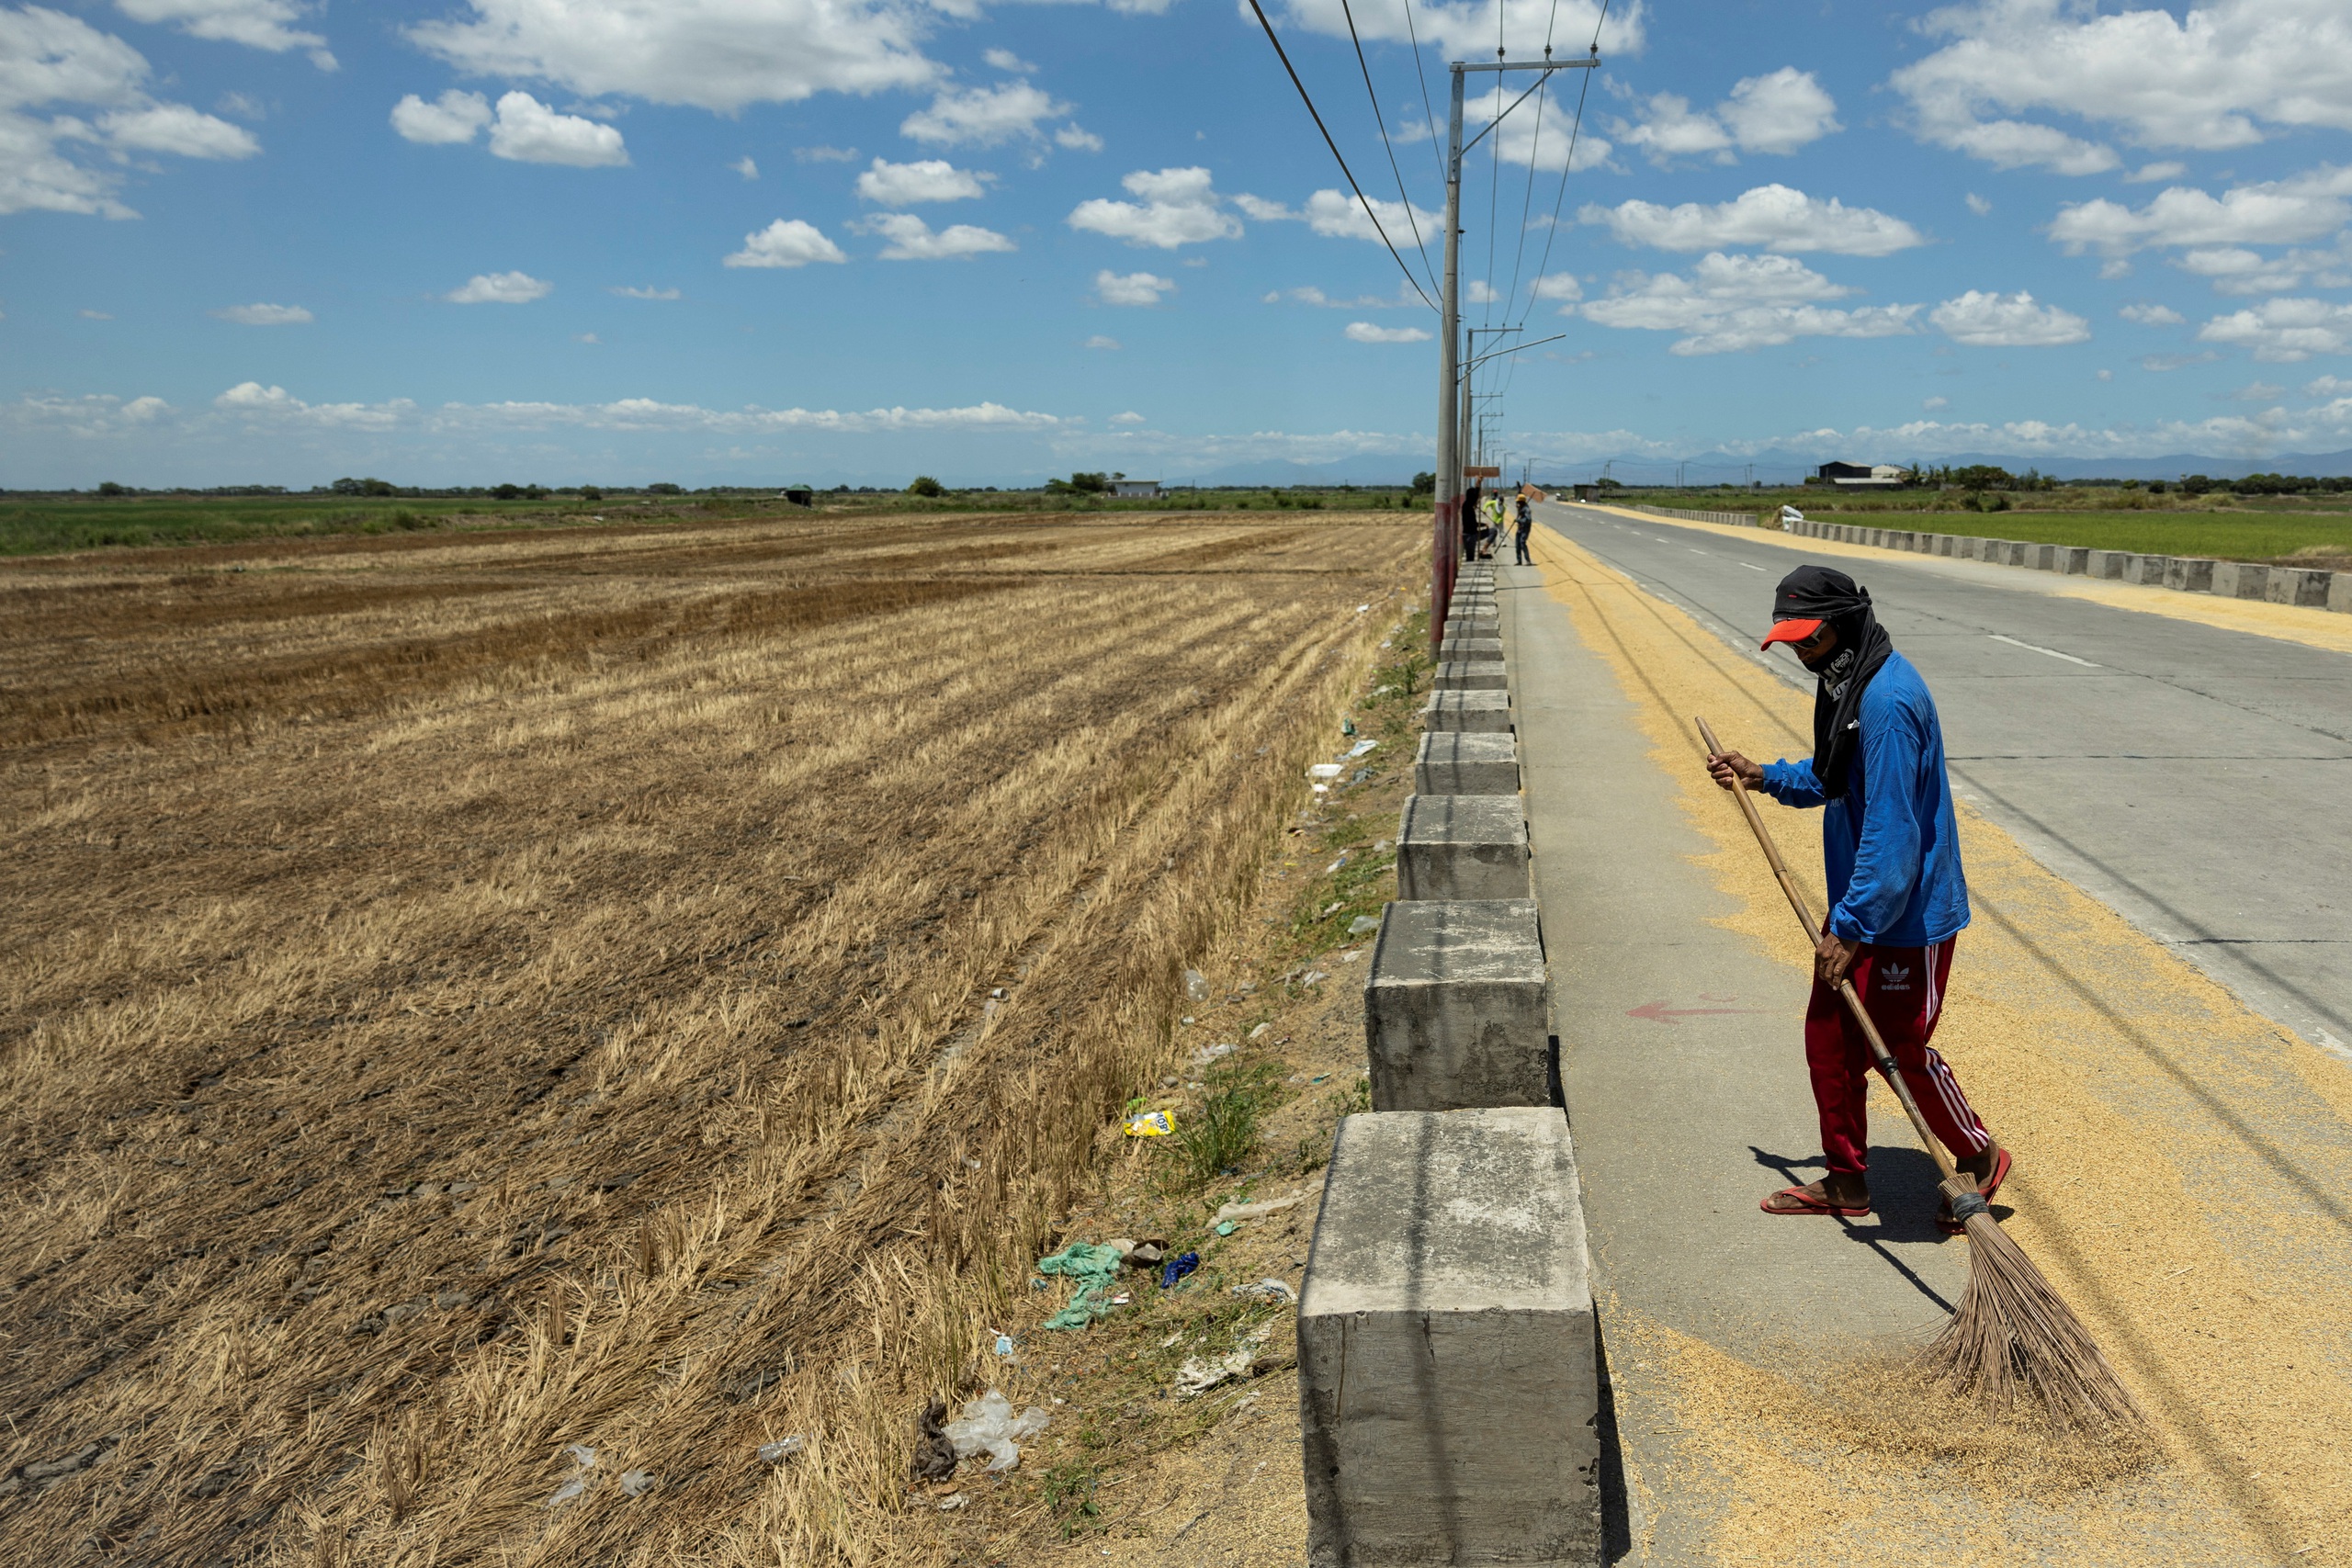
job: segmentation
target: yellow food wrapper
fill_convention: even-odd
[[[1131,1137],[1146,1137],[1168,1135],[1172,1133],[1172,1122],[1169,1113],[1163,1111],[1152,1111],[1125,1121],[1124,1127],[1125,1134]]]

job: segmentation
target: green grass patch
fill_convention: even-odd
[[[499,501],[492,499],[373,498],[339,495],[193,497],[162,495],[131,497],[47,496],[0,499],[0,556],[43,554],[112,547],[155,547],[266,538],[368,535],[470,525],[560,525],[590,523],[604,506],[576,500]]]
[[[2352,513],[2305,516],[2117,511],[2038,512],[2022,510],[1997,513],[1935,513],[1910,519],[1883,519],[1883,526],[1915,525],[1925,531],[2152,554],[2213,557],[2226,559],[2273,560],[2304,552],[2352,558]]]
[[[1257,1156],[1262,1118],[1283,1101],[1282,1065],[1261,1058],[1228,1057],[1212,1065],[1203,1076],[1199,1102],[1177,1113],[1174,1135],[1166,1140],[1167,1155],[1174,1162],[1174,1186],[1195,1189],[1249,1168]]]

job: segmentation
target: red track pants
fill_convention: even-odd
[[[1982,1153],[1992,1141],[1945,1062],[1928,1044],[1939,1020],[1954,943],[1949,940],[1928,948],[1861,945],[1850,971],[1851,981],[1897,1063],[1929,1127],[1956,1158]],[[1860,1175],[1867,1167],[1868,1130],[1866,1098],[1871,1053],[1838,993],[1815,977],[1805,1021],[1806,1054],[1828,1171]]]

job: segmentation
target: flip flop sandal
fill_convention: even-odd
[[[1801,1188],[1792,1187],[1772,1194],[1759,1202],[1759,1209],[1766,1213],[1778,1216],[1821,1215],[1838,1217],[1864,1217],[1871,1213],[1869,1205],[1843,1205],[1828,1203],[1807,1193]],[[1793,1208],[1776,1208],[1771,1205],[1773,1199],[1793,1199],[1801,1206]]]
[[[2005,1147],[1998,1151],[1988,1183],[1979,1188],[1979,1193],[1989,1204],[2012,1168],[2013,1158],[2009,1151]],[[1937,1217],[1937,1225],[1944,1234],[1956,1235],[1965,1234],[1965,1224],[1951,1218],[1948,1201]]]

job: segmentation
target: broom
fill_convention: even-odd
[[[2085,1430],[2143,1422],[2143,1414],[2082,1324],[2027,1256],[1995,1222],[1973,1176],[1959,1170],[1926,1122],[1900,1069],[1849,979],[1843,979],[1838,992],[1867,1041],[1871,1055],[1942,1175],[1941,1190],[1971,1242],[1969,1279],[1960,1307],[1922,1357],[1926,1371],[1955,1391],[2007,1410],[2024,1393],[2035,1401],[2056,1425]],[[1734,779],[1732,791],[1810,943],[1817,940],[1819,927],[1741,780]],[[1705,719],[1694,721],[1711,756],[1724,752]]]

